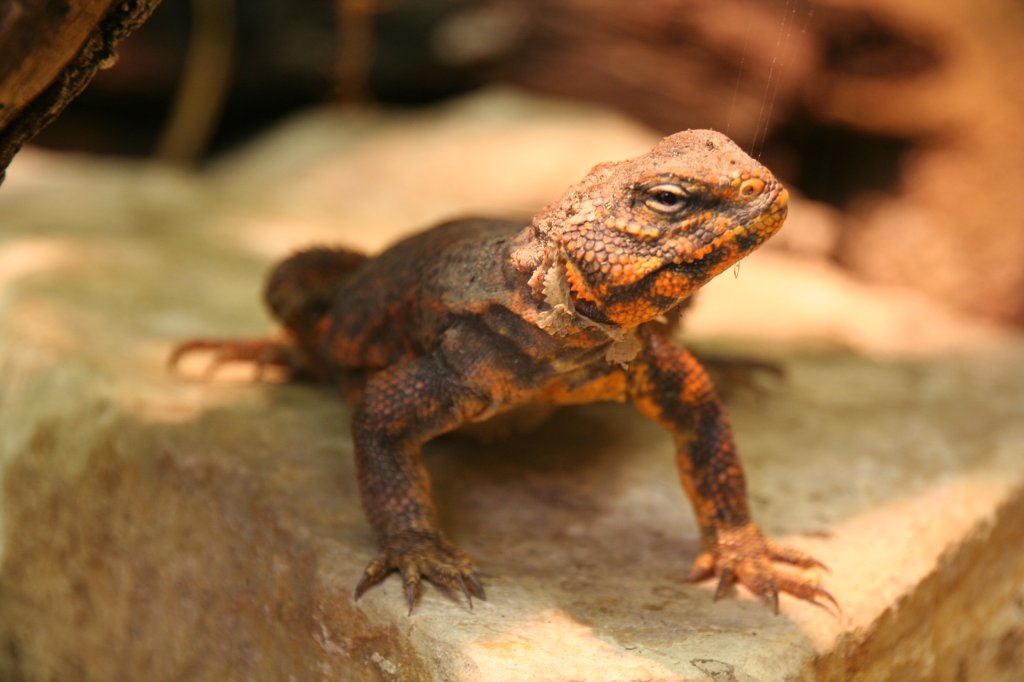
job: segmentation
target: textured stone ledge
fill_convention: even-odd
[[[767,532],[824,559],[833,569],[826,582],[844,606],[839,617],[784,597],[780,617],[741,593],[713,603],[709,587],[679,582],[696,552],[695,524],[676,481],[669,438],[625,407],[600,405],[559,412],[535,431],[482,444],[469,436],[453,436],[429,447],[428,458],[446,527],[484,570],[489,599],[470,610],[429,587],[414,615],[407,615],[394,579],[353,604],[350,592],[374,548],[352,482],[347,406],[327,389],[248,385],[241,371],[209,385],[167,375],[163,362],[173,341],[196,333],[253,335],[267,328],[255,297],[267,259],[298,243],[329,238],[374,249],[397,233],[401,209],[370,223],[381,177],[391,177],[387,193],[415,204],[422,175],[440,176],[478,201],[477,172],[447,152],[451,135],[478,141],[487,160],[509,146],[504,193],[518,174],[539,182],[522,149],[558,145],[557,127],[576,120],[571,141],[609,159],[646,144],[645,134],[611,117],[519,102],[514,136],[484,97],[421,120],[311,118],[203,176],[32,155],[18,157],[0,199],[0,475],[2,482],[0,573],[0,676],[4,679],[354,679],[551,680],[1011,679],[1024,663],[1024,342],[898,292],[863,288],[825,266],[778,254],[759,254],[706,291],[687,331],[701,347],[760,355],[786,367],[786,378],[732,391],[727,399],[748,473],[754,513]],[[504,201],[530,209],[545,198],[538,184]],[[460,212],[454,193],[429,210]],[[415,163],[396,179],[383,171]],[[411,209],[407,227],[429,217]],[[568,149],[550,155],[580,164]]]

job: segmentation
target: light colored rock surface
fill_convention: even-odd
[[[430,445],[427,456],[445,525],[485,572],[489,599],[469,610],[429,587],[411,618],[392,579],[354,605],[350,593],[374,546],[355,495],[346,405],[327,389],[247,384],[242,370],[209,385],[169,376],[163,366],[170,345],[187,335],[258,335],[269,327],[256,297],[269,260],[310,241],[340,241],[374,250],[410,228],[454,213],[532,211],[595,163],[646,149],[651,135],[611,116],[491,94],[423,117],[314,114],[199,176],[148,167],[26,153],[15,162],[0,197],[0,514],[0,679],[362,679],[541,680],[1017,679],[1024,655],[1024,341],[966,320],[907,293],[856,286],[830,267],[778,253],[759,253],[708,287],[686,330],[699,348],[738,351],[779,361],[788,376],[730,394],[729,407],[747,469],[754,514],[768,533],[818,556],[834,569],[826,583],[844,606],[838,617],[784,596],[779,617],[742,593],[714,603],[709,588],[679,582],[696,553],[695,523],[675,478],[670,438],[625,407],[600,405],[560,412],[536,431],[485,445],[461,435]]]

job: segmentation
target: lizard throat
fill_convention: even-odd
[[[565,336],[574,331],[597,330],[610,342],[605,349],[605,358],[608,362],[626,367],[641,350],[641,343],[634,329],[620,327],[598,313],[598,309],[591,303],[574,295],[567,276],[569,264],[562,258],[556,258],[554,262],[541,266],[544,270],[542,295],[549,308],[538,316],[538,326],[553,336]]]

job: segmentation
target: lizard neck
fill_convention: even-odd
[[[553,308],[560,306],[581,322],[582,327],[626,330],[621,326],[606,316],[599,301],[580,294],[579,288],[586,286],[559,245],[544,232],[531,225],[519,233],[513,241],[510,251],[510,261],[515,269],[525,277],[533,299]]]
[[[542,234],[528,228],[516,237],[510,251],[510,261],[526,280],[530,296],[538,305],[537,326],[553,336],[566,336],[572,334],[592,335],[596,344],[605,346],[605,357],[608,362],[626,366],[640,352],[641,344],[634,330],[616,324],[605,317],[599,306],[578,296],[573,292],[567,273],[568,262],[559,248]]]

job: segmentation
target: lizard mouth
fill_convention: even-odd
[[[706,274],[708,280],[737,262],[756,249],[779,230],[785,219],[788,211],[788,190],[778,185],[761,205],[748,209],[755,212],[753,216],[742,216],[719,237],[707,245],[680,257],[667,266],[677,271],[691,275]]]

